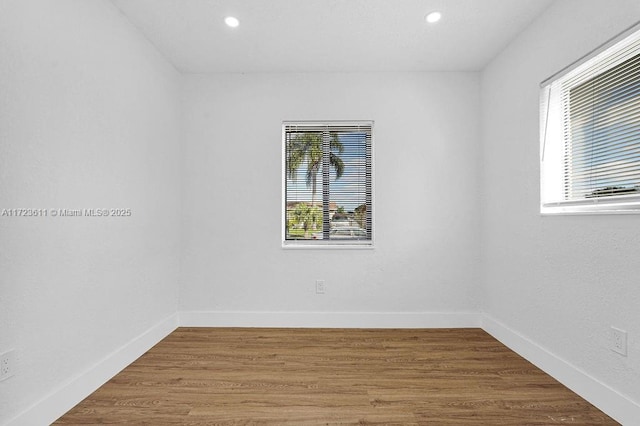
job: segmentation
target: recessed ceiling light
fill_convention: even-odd
[[[239,26],[239,21],[237,18],[230,16],[229,16],[224,19],[224,20],[227,26],[234,28]]]
[[[425,19],[427,23],[428,23],[432,24],[437,22],[441,19],[442,15],[440,12],[435,11],[426,15]]]

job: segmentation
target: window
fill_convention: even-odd
[[[373,243],[372,196],[372,122],[285,122],[283,126],[283,172],[284,176],[283,241],[284,247],[371,247]]]
[[[640,213],[640,31],[636,28],[619,37],[558,76],[548,80],[541,85],[541,212],[545,214],[566,213]]]

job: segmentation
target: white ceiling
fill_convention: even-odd
[[[230,72],[419,71],[480,70],[554,0],[111,0],[180,71],[189,73]],[[435,9],[443,13],[442,21],[434,25],[425,24],[424,16]],[[240,19],[240,26],[234,29],[227,27],[223,21],[228,14]]]

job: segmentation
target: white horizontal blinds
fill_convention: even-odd
[[[331,134],[328,128],[322,132],[322,183],[323,196],[322,207],[323,212],[322,229],[322,239],[326,240],[330,239],[331,201],[330,185],[326,183],[330,182],[331,176],[331,165],[335,168],[340,166],[339,162],[341,161],[340,152],[333,152],[334,150],[338,151],[335,145],[339,143],[337,137]]]
[[[371,240],[371,126],[359,126],[354,128],[342,129],[331,129],[337,143],[334,147],[334,151],[340,157],[343,168],[339,179],[336,168],[332,170],[329,186],[332,201],[336,205],[331,207],[336,209],[330,222],[334,229],[347,226],[351,228],[349,232],[338,233],[334,231],[334,237],[342,239],[346,234],[353,239]]]
[[[324,240],[324,242],[347,243],[370,242],[372,234],[371,209],[372,211],[371,140],[372,127],[370,123],[350,123],[320,124],[288,124],[284,126],[286,166],[287,171],[285,192],[286,204],[286,240]],[[315,192],[313,188],[314,174],[316,182]],[[308,214],[310,218],[304,218],[302,214]],[[316,217],[319,212],[321,217]]]
[[[563,106],[564,164],[564,201],[573,201],[634,194],[640,194],[640,38],[637,33],[620,44],[616,45],[588,61],[561,79],[561,101]]]
[[[322,170],[322,131],[311,129],[300,129],[296,126],[285,126],[285,141],[286,182],[285,189],[285,218],[286,240],[314,239],[323,230],[322,225],[323,214],[322,209],[322,175],[318,173]]]

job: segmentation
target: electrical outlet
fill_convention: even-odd
[[[325,281],[323,280],[316,280],[316,294],[325,294]]]
[[[4,353],[0,355],[0,381],[4,380],[14,375],[15,371],[14,354],[14,350],[9,351]]]
[[[628,355],[627,354],[627,332],[612,326],[611,329],[611,350],[612,350],[624,356]]]

